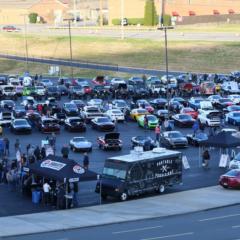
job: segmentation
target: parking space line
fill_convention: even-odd
[[[222,216],[215,217],[203,219],[197,220],[200,222],[210,221],[223,219],[228,218],[240,216],[240,212],[239,214],[234,214]]]
[[[168,238],[175,238],[185,236],[192,235],[195,233],[193,232],[188,232],[184,233],[176,234],[161,236],[152,238],[148,238],[142,239],[140,240],[154,240]]]
[[[153,229],[162,228],[162,227],[160,224],[159,226],[147,227],[135,229],[124,230],[122,231],[112,232],[112,234],[120,234],[134,232],[140,231],[144,231]]]

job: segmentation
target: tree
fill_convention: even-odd
[[[27,16],[29,17],[29,22],[32,23],[36,23],[37,21],[38,14],[36,13],[31,13]]]
[[[157,25],[158,21],[158,19],[155,5],[154,0],[146,0],[145,6],[144,21],[144,25],[147,26],[152,26]]]

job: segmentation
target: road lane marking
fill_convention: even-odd
[[[142,231],[154,229],[161,228],[163,227],[160,225],[159,226],[147,227],[135,229],[124,230],[122,231],[112,232],[112,234],[120,234],[133,232]]]
[[[161,236],[152,238],[148,238],[142,239],[140,240],[154,240],[168,238],[175,238],[185,236],[192,235],[195,233],[193,232],[186,232],[188,233],[184,233],[169,235]]]
[[[240,216],[240,214],[231,214],[233,215],[228,215],[216,217],[208,218],[199,220],[199,222],[210,221],[215,220],[228,218],[233,217]]]
[[[235,225],[237,226],[232,226],[232,228],[240,228],[240,225]]]

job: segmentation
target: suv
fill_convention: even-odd
[[[7,86],[3,86],[2,89],[2,94],[4,99],[12,99],[17,100],[17,95],[15,90],[15,86],[5,85]]]

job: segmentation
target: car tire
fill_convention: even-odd
[[[158,188],[158,192],[161,194],[163,194],[164,193],[166,189],[164,184],[160,184]]]
[[[128,194],[125,192],[123,192],[120,196],[120,200],[122,201],[126,201],[128,198]]]

